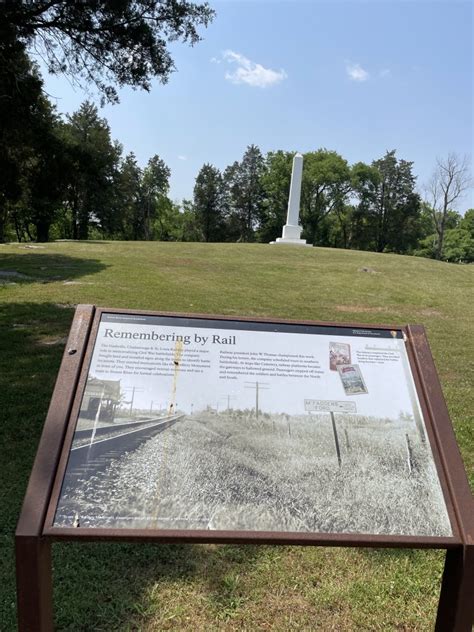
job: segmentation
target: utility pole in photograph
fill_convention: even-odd
[[[230,409],[230,400],[232,400],[236,398],[235,396],[231,395],[227,395],[227,411],[231,410]]]
[[[330,411],[333,432],[335,445],[336,454],[338,462],[339,468],[341,467],[341,455],[338,435],[336,423],[333,411]]]
[[[255,388],[256,402],[255,406],[256,416],[257,420],[259,416],[259,392],[262,390],[268,390],[270,387],[269,383],[264,383],[262,382],[257,381],[253,382],[244,382],[245,388]]]
[[[135,393],[142,392],[146,389],[134,386],[132,387],[126,387],[122,390],[132,390],[131,398],[129,402],[123,402],[129,404],[130,404],[130,409],[129,411],[130,417],[133,417],[133,405],[135,397]]]

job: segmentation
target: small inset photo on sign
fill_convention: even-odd
[[[341,378],[342,383],[346,395],[367,394],[368,391],[362,376],[362,374],[358,364],[346,365],[338,366],[337,369]]]
[[[337,371],[337,367],[341,365],[351,365],[351,352],[350,345],[345,343],[337,342],[329,342],[329,362],[330,370]]]

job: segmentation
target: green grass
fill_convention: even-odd
[[[59,243],[33,247],[17,244],[0,247],[0,443],[2,470],[0,529],[0,630],[15,630],[15,606],[13,540],[14,529],[72,317],[75,303],[92,303],[103,306],[189,312],[388,324],[424,323],[426,328],[466,469],[472,476],[474,459],[472,378],[474,373],[473,296],[474,267],[454,265],[416,258],[328,249],[297,249],[259,245],[91,242]],[[59,630],[268,630],[432,630],[444,557],[442,552],[238,546],[88,544],[82,545],[54,545],[56,623]],[[21,272],[24,278],[1,274],[1,270]]]

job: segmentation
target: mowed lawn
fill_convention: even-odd
[[[186,312],[386,324],[421,323],[425,325],[466,468],[472,479],[474,457],[473,424],[474,325],[473,310],[474,267],[453,265],[412,257],[329,249],[277,247],[267,245],[106,242],[60,242],[41,245],[0,245],[0,445],[2,470],[0,528],[0,631],[15,630],[16,619],[13,533],[76,303],[93,303],[100,306]],[[443,552],[251,546],[106,544],[54,545],[55,608],[57,629],[74,631],[151,630],[432,630],[434,621],[444,556]]]

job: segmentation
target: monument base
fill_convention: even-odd
[[[270,244],[284,244],[302,246],[307,246],[311,247],[311,244],[309,244],[304,240],[300,239],[302,228],[296,225],[287,224],[283,227],[282,236],[275,241],[270,242]]]
[[[283,245],[287,244],[290,245],[303,246],[312,247],[312,244],[308,244],[305,240],[299,239],[277,238],[277,240],[276,241],[268,242],[272,245]]]

